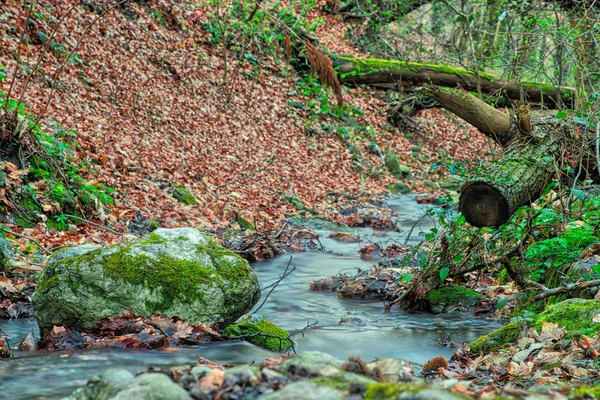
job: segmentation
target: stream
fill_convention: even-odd
[[[361,243],[343,243],[327,238],[332,231],[316,228],[325,252],[293,253],[291,262],[296,268],[272,293],[258,314],[291,331],[304,328],[308,324],[317,323],[313,328],[295,337],[297,351],[317,350],[327,352],[340,359],[345,359],[350,355],[357,355],[368,361],[378,358],[400,358],[422,363],[436,356],[451,357],[455,349],[440,346],[439,342],[449,335],[457,343],[470,341],[499,327],[498,323],[462,313],[453,313],[436,316],[427,313],[407,312],[397,307],[385,312],[382,301],[341,300],[332,292],[309,292],[310,281],[344,272],[350,273],[357,268],[367,269],[373,263],[359,259],[358,250],[368,242],[376,242],[385,247],[394,242],[403,244],[409,231],[416,224],[408,243],[416,244],[420,238],[419,232],[429,230],[434,224],[429,218],[422,218],[427,208],[415,202],[411,195],[388,201],[388,206],[399,213],[398,224],[401,232],[381,232],[366,228],[353,228],[352,233],[360,235]],[[56,399],[68,395],[76,388],[85,385],[88,379],[108,368],[114,367],[123,368],[135,373],[151,367],[165,368],[195,364],[200,356],[217,363],[226,364],[260,363],[264,358],[278,356],[246,342],[211,343],[162,351],[154,350],[91,349],[63,352],[16,353],[14,358],[0,361],[0,392],[5,399]],[[290,261],[289,253],[254,265],[263,288],[277,280]],[[12,338],[13,349],[25,335],[32,331],[39,337],[39,332],[35,321],[23,320],[0,320],[0,328]]]

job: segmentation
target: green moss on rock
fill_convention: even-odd
[[[582,334],[592,336],[600,331],[600,324],[592,322],[595,314],[600,314],[600,301],[580,299],[569,299],[549,306],[539,316],[536,321],[536,330],[541,330],[543,322],[551,322],[565,328],[568,336],[578,336]]]
[[[400,384],[396,383],[390,383],[379,382],[366,385],[366,390],[364,396],[364,400],[395,400],[405,393],[409,393],[413,394],[418,392],[424,388],[424,386],[416,384],[408,384],[404,383]]]
[[[521,331],[518,323],[513,322],[508,324],[497,330],[487,335],[483,335],[468,345],[471,351],[476,353],[487,352],[498,349],[498,348],[507,343],[516,341],[520,336]]]
[[[289,337],[289,332],[264,318],[256,320],[251,317],[248,317],[241,322],[228,326],[223,333],[233,337],[240,337],[258,346],[274,352],[284,352],[291,348],[293,344]]]
[[[170,316],[177,316],[193,324],[208,323],[229,324],[251,308],[260,298],[258,279],[246,261],[220,245],[217,241],[199,230],[190,228],[160,229],[132,243],[100,248],[88,245],[71,248],[54,254],[49,260],[39,280],[39,284],[33,299],[35,312],[43,330],[55,325],[62,325],[76,329],[91,330],[99,319],[113,316],[127,310],[144,317],[156,312]]]
[[[197,201],[193,195],[186,189],[176,184],[173,184],[172,196],[179,201],[187,205],[198,205]]]
[[[569,396],[570,398],[579,399],[600,399],[600,385],[592,386],[584,386],[586,385],[572,389],[572,390]]]
[[[256,229],[252,223],[243,217],[237,214],[236,221],[242,230],[249,230],[256,231]]]
[[[388,150],[385,162],[387,168],[389,173],[397,179],[401,179],[410,175],[412,171],[408,166],[401,164],[399,158],[390,150]]]
[[[388,188],[392,194],[396,195],[397,194],[406,194],[411,193],[411,190],[409,186],[405,183],[401,181],[397,181],[392,185],[388,185]]]
[[[441,288],[432,290],[427,293],[427,299],[432,305],[436,304],[440,304],[445,306],[457,304],[463,304],[469,301],[482,297],[480,294],[466,287],[458,285],[451,285]]]

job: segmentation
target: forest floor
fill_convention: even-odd
[[[88,30],[88,25],[111,6],[106,0],[72,8],[68,0],[58,0],[35,15],[28,14],[19,1],[6,0],[0,12],[0,71],[5,74],[0,90],[22,101],[28,113],[43,115],[41,126],[53,137],[71,136],[76,161],[87,166],[79,172],[92,186],[109,188],[115,205],[96,204],[77,221],[70,220],[65,231],[40,222],[24,229],[9,217],[1,223],[14,234],[10,240],[20,254],[12,264],[18,272],[41,270],[46,254],[56,248],[86,243],[109,244],[127,241],[144,231],[148,221],[164,227],[200,227],[217,234],[241,227],[239,215],[259,230],[255,235],[286,231],[287,250],[304,250],[303,243],[284,223],[291,216],[315,210],[322,218],[350,224],[366,223],[360,213],[389,196],[389,186],[398,181],[386,171],[385,154],[393,153],[412,171],[404,183],[428,201],[444,193],[437,184],[452,172],[450,166],[464,168],[490,158],[487,139],[472,126],[440,109],[421,110],[415,117],[419,123],[415,132],[401,132],[387,123],[385,93],[365,87],[343,87],[344,113],[351,115],[352,125],[347,136],[339,128],[343,125],[330,109],[335,96],[322,88],[307,87],[307,78],[299,75],[286,59],[284,50],[259,53],[251,41],[244,55],[213,41],[214,7],[189,1],[155,0],[131,3],[108,12]],[[497,361],[501,354],[463,355],[442,373],[445,379],[472,379],[479,373],[473,364],[486,366],[488,372],[476,390],[456,385],[456,392],[468,395],[484,394],[497,378],[507,382],[524,375],[552,383],[559,379],[525,361],[507,364]],[[348,37],[341,18],[324,11],[327,2],[320,0],[303,18],[317,25],[312,35],[331,53],[364,56]],[[533,343],[547,349],[533,361],[541,365],[594,348],[598,343],[573,343],[562,349],[551,348],[564,337],[564,331],[550,324],[539,336],[531,332],[511,352],[525,351]],[[64,214],[41,180],[26,183],[37,192],[40,206],[54,221]],[[22,178],[31,172],[6,159],[0,165],[14,191],[24,190]],[[175,187],[185,188],[197,202],[187,206],[173,196]],[[0,202],[8,212],[14,207],[6,191],[0,191]],[[47,40],[60,17],[69,11],[69,15],[51,39]],[[266,258],[275,254],[262,248],[252,250],[256,258]],[[349,217],[337,211],[350,206],[358,211]],[[81,37],[73,62],[65,59]],[[577,365],[567,372],[580,378],[584,371]],[[19,289],[31,283],[13,280],[11,285]],[[38,70],[26,86],[25,75],[32,69]],[[386,215],[372,224],[386,224]],[[20,41],[22,26],[27,37]],[[33,68],[42,53],[44,58]]]
[[[326,128],[337,123],[329,114],[296,108],[290,105],[315,101],[300,89],[301,78],[293,71],[283,53],[260,56],[258,67],[219,45],[213,45],[205,28],[214,17],[209,6],[176,5],[168,1],[150,1],[145,6],[135,3],[109,12],[86,32],[86,28],[110,3],[98,2],[94,13],[75,6],[52,38],[53,51],[47,51],[24,91],[24,76],[45,49],[40,32],[50,37],[54,21],[69,10],[69,1],[54,1],[51,9],[43,10],[27,25],[25,43],[20,45],[18,31],[27,18],[19,2],[10,0],[3,3],[0,58],[6,77],[0,88],[14,98],[21,98],[27,110],[39,116],[51,99],[41,124],[46,132],[56,135],[61,131],[74,132],[78,160],[89,163],[89,169],[81,174],[94,185],[102,184],[114,189],[115,205],[106,210],[98,209],[88,217],[123,234],[132,222],[141,218],[157,222],[164,227],[193,226],[211,229],[235,227],[237,214],[254,223],[259,230],[277,227],[289,215],[298,211],[284,196],[294,196],[327,218],[339,198],[364,194],[366,198],[385,195],[395,179],[386,172],[382,156],[369,150],[369,145],[394,152],[412,171],[407,183],[414,192],[437,192],[423,182],[436,182],[448,174],[443,161],[450,159],[469,164],[478,163],[489,150],[485,137],[470,126],[438,108],[418,113],[419,129],[411,135],[400,133],[386,122],[385,101],[369,88],[344,88],[344,99],[358,123],[372,133],[367,137],[350,138],[350,146]],[[67,231],[49,230],[42,223],[24,231],[8,223],[10,229],[36,239],[45,249],[87,242],[110,243],[120,240],[119,236],[90,224],[78,224]],[[322,11],[323,1],[305,17],[310,21],[320,21],[314,34],[331,52],[361,54],[344,36],[344,26],[338,17]],[[189,190],[198,203],[187,207],[170,195],[174,184]],[[64,69],[59,68],[81,35],[82,40],[75,53],[77,63],[67,62]],[[10,166],[3,168],[15,177],[28,173]],[[52,198],[40,198],[43,209],[53,209]],[[153,9],[170,18],[157,18]],[[361,154],[360,166],[354,155]],[[19,73],[11,88],[15,71]]]

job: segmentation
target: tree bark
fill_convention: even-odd
[[[421,92],[439,103],[445,108],[460,117],[469,122],[489,137],[501,145],[506,146],[513,137],[512,132],[514,129],[510,116],[480,100],[476,97],[464,91],[449,91],[434,85],[426,84]]]
[[[459,68],[443,65],[393,60],[375,59],[370,58],[364,59],[337,56],[333,58],[333,65],[338,69],[342,83],[364,84],[387,88],[394,88],[404,85],[415,85],[419,86],[428,83],[448,87],[455,87],[459,86],[468,91],[476,91],[478,80],[474,72]],[[548,84],[533,82],[507,82],[496,76],[485,73],[479,73],[479,79],[482,93],[495,96],[505,96],[513,100],[520,100],[520,90],[523,90],[526,101],[532,103],[542,103],[549,108],[556,108],[560,104],[572,109],[576,93],[576,89],[568,87],[558,88]]]
[[[561,148],[564,144],[564,138],[571,136],[572,125],[550,116],[531,120],[536,130],[530,135],[517,135],[505,150],[501,158],[493,162],[466,181],[461,190],[460,201],[460,210],[470,224],[477,227],[499,226],[508,221],[519,207],[530,204],[541,196],[544,189],[556,175],[556,170],[555,166],[556,158],[561,156]]]
[[[538,199],[549,182],[556,177],[556,170],[563,170],[565,154],[579,154],[577,161],[581,163],[582,172],[578,178],[584,179],[588,176],[587,170],[594,172],[595,159],[592,146],[583,143],[595,143],[590,134],[574,124],[551,116],[532,118],[525,122],[532,127],[531,132],[524,132],[516,122],[518,114],[506,115],[474,97],[468,93],[459,91],[451,92],[433,85],[425,85],[423,92],[440,103],[444,107],[474,125],[506,149],[501,158],[492,162],[465,182],[461,189],[460,210],[469,224],[477,227],[498,226],[508,221],[519,207],[529,204]]]

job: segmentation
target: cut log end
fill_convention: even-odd
[[[460,210],[469,224],[478,227],[488,227],[499,226],[508,220],[510,216],[509,206],[504,196],[497,190],[488,184],[483,182],[476,182],[465,186],[460,197]]]

